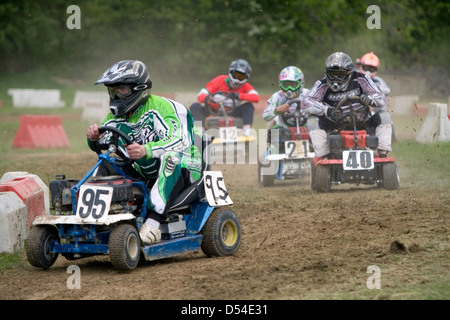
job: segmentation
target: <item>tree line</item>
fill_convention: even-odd
[[[2,0],[0,7],[0,72],[24,72],[42,69],[61,73],[67,77],[92,78],[92,73],[97,75],[114,62],[126,58],[143,60],[152,72],[165,81],[183,82],[187,81],[203,83],[214,75],[226,72],[230,62],[237,58],[247,59],[253,67],[256,84],[267,86],[276,81],[276,75],[285,65],[298,65],[310,79],[315,80],[323,74],[324,61],[329,54],[335,51],[345,51],[354,59],[372,50],[381,58],[383,70],[393,69],[406,72],[417,67],[424,71],[439,67],[447,73],[449,69],[449,1],[424,1],[414,0],[380,1],[374,4],[380,9],[380,29],[367,28],[367,20],[372,16],[366,9],[374,2],[351,0],[283,0],[279,1],[269,0],[137,0],[133,1],[115,0],[66,1],[62,0]],[[70,4],[79,7],[80,29],[69,29],[67,21],[72,15],[66,11]]]

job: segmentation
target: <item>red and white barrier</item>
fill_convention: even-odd
[[[24,172],[6,172],[0,181],[0,252],[13,252],[19,249],[23,248],[24,242],[28,235],[28,231],[35,217],[38,216],[49,214],[49,190],[38,176]]]

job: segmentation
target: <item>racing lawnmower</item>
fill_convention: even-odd
[[[167,221],[161,223],[162,241],[145,247],[139,236],[139,231],[147,216],[147,203],[149,199],[149,182],[132,180],[122,169],[123,165],[132,162],[122,151],[123,145],[132,143],[128,136],[115,127],[99,127],[99,132],[110,136],[108,143],[94,142],[94,148],[98,155],[98,161],[90,171],[80,180],[71,180],[62,175],[50,182],[52,214],[35,218],[26,245],[26,255],[30,264],[39,268],[48,269],[53,265],[59,254],[70,260],[97,255],[108,255],[113,266],[118,269],[131,270],[137,266],[141,258],[149,261],[174,256],[201,249],[207,256],[225,256],[233,254],[239,249],[241,237],[241,227],[239,219],[229,207],[232,203],[225,186],[221,172],[209,170],[208,148],[211,138],[204,136],[201,142],[203,153],[203,174],[201,179],[180,192],[171,204]],[[93,173],[104,162],[108,163],[120,174],[109,176],[97,176]]]
[[[245,155],[249,152],[247,151],[256,149],[256,137],[251,135],[247,136],[243,134],[243,119],[231,115],[236,106],[236,100],[230,94],[230,92],[223,91],[219,91],[210,95],[205,102],[205,105],[211,115],[205,119],[205,129],[208,130],[209,135],[217,137],[212,142],[211,156],[216,163],[222,163],[223,156],[227,154],[227,159],[229,159],[228,155],[238,156],[238,162],[245,162]],[[218,109],[214,108],[213,105],[217,105]]]
[[[286,179],[297,179],[306,176],[310,177],[311,172],[312,160],[314,156],[314,152],[310,152],[309,133],[305,126],[307,117],[300,109],[300,99],[293,99],[286,103],[290,106],[295,104],[295,108],[294,112],[287,112],[282,115],[284,122],[290,126],[287,128],[269,129],[267,139],[268,147],[264,152],[262,159],[258,159],[258,171],[259,183],[263,186],[273,186],[275,179],[282,181]]]
[[[311,189],[318,192],[328,192],[333,184],[337,185],[345,183],[358,184],[376,185],[388,190],[394,190],[399,188],[399,176],[397,166],[393,157],[380,157],[374,152],[378,147],[378,137],[374,135],[369,135],[367,130],[357,130],[357,118],[352,103],[359,102],[359,97],[352,96],[341,99],[336,108],[342,113],[342,108],[347,105],[350,111],[339,121],[342,129],[336,130],[329,132],[327,137],[330,148],[330,154],[328,158],[323,158],[314,157],[314,163],[311,179]],[[370,110],[367,106],[365,118],[366,122],[370,117]],[[353,125],[353,130],[345,130],[345,123]]]

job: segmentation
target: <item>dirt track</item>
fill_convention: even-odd
[[[308,181],[277,181],[273,187],[264,188],[257,184],[257,165],[216,165],[212,168],[223,171],[227,187],[234,202],[233,209],[239,216],[243,231],[241,248],[235,256],[222,258],[207,258],[201,251],[174,258],[144,263],[131,272],[120,272],[113,269],[107,257],[96,257],[70,261],[60,257],[51,269],[44,271],[28,266],[0,274],[0,298],[5,299],[203,299],[211,300],[232,299],[291,299],[390,298],[394,299],[419,298],[407,290],[408,285],[431,282],[446,276],[448,269],[448,220],[445,216],[450,212],[450,197],[447,190],[428,192],[414,187],[408,182],[397,191],[388,191],[370,186],[335,186],[329,194],[312,193]],[[380,266],[382,290],[368,290],[366,284],[368,277],[367,268],[372,265]],[[76,263],[81,269],[81,289],[69,290],[67,286],[67,268]],[[428,272],[428,265],[437,257],[443,262],[442,271]],[[408,181],[408,177],[402,177],[400,181]]]

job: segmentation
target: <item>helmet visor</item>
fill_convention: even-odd
[[[285,91],[291,90],[294,91],[298,90],[300,87],[301,86],[300,81],[284,80],[285,81],[280,81],[280,87]]]
[[[112,100],[124,100],[131,96],[133,92],[131,85],[121,84],[120,85],[110,86],[106,87],[108,88],[108,92]]]
[[[362,65],[362,69],[363,71],[367,71],[371,73],[373,73],[377,71],[377,67],[369,65]]]
[[[232,77],[237,80],[242,81],[246,79],[247,78],[246,74],[238,71],[233,71],[231,74]]]
[[[343,81],[345,78],[349,73],[349,71],[344,69],[327,69],[326,72],[328,78],[332,81]]]

